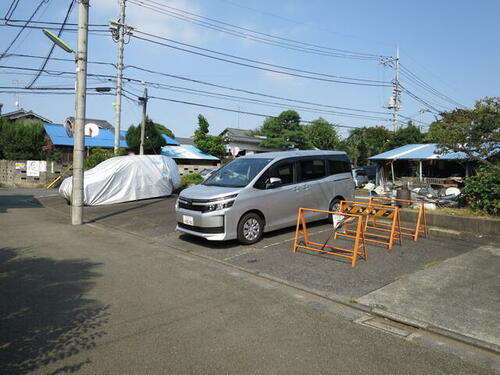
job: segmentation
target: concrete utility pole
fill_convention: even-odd
[[[79,5],[78,38],[78,44],[76,58],[76,100],[75,123],[74,136],[73,159],[72,199],[72,225],[79,225],[83,223],[84,178],[83,163],[84,165],[84,129],[86,113],[87,66],[88,34],[89,4],[89,0],[80,0]]]
[[[396,58],[386,59],[381,61],[381,64],[387,65],[393,62],[395,63],[395,77],[393,81],[393,93],[388,106],[385,108],[393,109],[393,119],[392,119],[394,131],[398,130],[399,124],[399,111],[401,107],[401,91],[399,82],[400,78],[400,61],[399,48],[397,48],[396,54]]]
[[[124,48],[124,42],[126,30],[125,19],[125,14],[126,0],[120,0],[120,17],[116,25],[118,29],[117,28],[118,38],[118,54],[117,69],[116,92],[115,115],[115,128],[114,149],[114,153],[117,154],[120,146],[121,113],[122,91],[123,62]]]
[[[140,143],[140,155],[144,155],[144,146],[145,128],[147,116],[147,108],[148,96],[148,92],[147,88],[144,88],[144,96],[139,98],[139,101],[142,102],[143,108],[143,115],[141,124]]]

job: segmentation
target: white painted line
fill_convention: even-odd
[[[295,237],[292,238],[288,239],[286,239],[282,241],[267,245],[263,246],[262,249],[264,249],[270,247],[276,246],[285,242],[295,241]],[[318,232],[309,233],[310,236],[313,235],[322,233],[327,232],[332,230],[330,229],[324,229],[326,230],[316,231]]]
[[[223,261],[227,261],[243,255],[245,255],[259,249],[251,248],[247,250],[246,250],[231,256],[223,259]]]

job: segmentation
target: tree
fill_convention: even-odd
[[[314,120],[311,124],[304,127],[305,134],[311,145],[321,150],[333,150],[338,149],[341,141],[333,125],[326,120],[320,117],[319,119]]]
[[[44,155],[42,148],[46,143],[44,127],[41,123],[28,121],[29,122],[18,121],[14,123],[4,119],[0,119],[0,158],[10,159],[10,160],[33,159],[42,159]]]
[[[368,158],[383,152],[389,149],[388,145],[393,133],[384,127],[380,126],[375,127],[364,127],[351,130],[347,139],[340,144],[340,148],[348,153],[352,163],[356,166],[364,165],[368,163]]]
[[[277,117],[267,118],[264,122],[260,129],[261,135],[268,137],[260,144],[262,147],[273,148],[288,149],[288,148],[311,149],[311,145],[305,134],[304,128],[300,123],[300,116],[296,111],[288,110],[289,111],[284,111]]]
[[[202,114],[198,114],[198,127],[195,132],[194,137],[194,141],[197,148],[204,152],[222,159],[226,153],[226,148],[225,143],[222,137],[218,136],[213,136],[209,135],[209,124],[206,118]]]
[[[465,187],[459,196],[462,201],[469,205],[471,209],[485,212],[492,215],[500,215],[500,163],[496,163],[489,165],[483,165],[479,170],[476,176],[467,177],[465,180]]]
[[[423,142],[426,135],[422,133],[419,127],[413,125],[412,121],[409,121],[407,126],[399,128],[393,133],[391,138],[386,145],[386,149],[392,149],[400,147],[409,144],[418,144]]]
[[[158,123],[154,123],[154,124],[159,132],[162,134],[164,134],[173,139],[175,139],[175,136],[173,132],[168,128],[163,125],[162,125]]]
[[[500,150],[500,97],[485,98],[476,102],[474,109],[456,109],[450,112],[445,112],[441,113],[441,119],[432,123],[426,138],[427,142],[437,143],[439,152],[443,153],[452,152],[462,152],[467,155],[467,159],[489,165],[493,159],[497,156]]]
[[[144,148],[144,154],[161,154],[161,147],[166,145],[166,143],[157,127],[158,124],[154,123],[150,118],[147,118],[145,125]],[[137,126],[130,126],[127,131],[126,136],[128,147],[138,153],[140,146],[140,140],[141,128],[140,124]]]

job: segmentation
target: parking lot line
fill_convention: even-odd
[[[263,249],[281,244],[285,242],[289,242],[294,241],[295,238],[293,237],[289,239],[287,239],[282,241],[267,245],[263,246],[262,249]],[[326,229],[319,231],[310,233],[310,235],[313,235],[322,233],[330,231],[332,229]]]

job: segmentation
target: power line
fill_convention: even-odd
[[[379,55],[344,50],[332,48],[281,37],[239,26],[190,12],[151,0],[147,2],[140,0],[129,0],[132,4],[187,22],[210,29],[222,32],[238,37],[266,44],[308,53],[325,56],[365,60],[377,60],[383,57]]]
[[[48,25],[54,25],[59,26],[63,24],[63,22],[47,21],[29,21],[29,23],[35,24]],[[8,19],[4,17],[5,18],[0,18],[0,21],[7,21],[7,25],[11,26],[15,26],[14,25],[10,25],[10,23],[17,23],[28,22],[28,21],[29,20],[21,19],[14,19],[10,18]],[[89,26],[96,27],[104,27],[108,28],[110,26],[107,24],[89,24]],[[76,23],[67,23],[64,25],[69,26],[78,26],[78,24]]]
[[[30,83],[25,87],[30,88],[31,88],[40,76],[40,75],[45,68],[48,63],[55,48],[56,44],[52,43],[51,47],[48,54],[39,71],[37,74]],[[72,10],[75,3],[75,0],[70,0],[70,3],[66,13],[65,17],[58,33],[57,35],[59,38],[62,34],[67,21],[69,18]]]
[[[273,102],[250,98],[238,96],[216,93],[208,91],[194,89],[183,87],[146,82],[136,83],[139,85],[144,85],[160,89],[166,89],[172,91],[192,94],[205,97],[218,98],[225,100],[261,105],[269,107],[285,109],[285,108],[292,109],[296,109],[307,112],[336,115],[341,117],[345,117],[385,121],[389,121],[389,119],[381,117],[365,115],[334,111],[323,110],[314,108],[295,105],[290,105],[285,103]]]
[[[388,113],[377,111],[371,111],[354,108],[329,105],[277,96],[248,90],[234,88],[215,84],[185,77],[168,74],[130,65],[126,68],[132,68],[149,73],[153,73],[163,76],[170,77],[190,82],[202,84],[210,86],[243,93],[291,102],[301,104],[312,105],[318,107],[344,110],[363,113],[367,113],[364,115],[335,111],[329,111],[294,105],[294,108],[321,113],[333,114],[345,117],[352,117],[376,120],[381,120],[386,121],[386,118],[374,116],[371,114],[380,115],[385,115]],[[289,104],[265,101],[251,98],[224,94],[171,85],[164,84],[156,82],[148,82],[130,77],[123,77],[128,81],[143,85],[144,84],[154,87],[172,90],[178,90],[201,96],[205,95],[222,98],[227,100],[242,101],[270,106],[291,107]],[[15,54],[14,56],[36,58],[41,58],[40,56]],[[97,64],[114,66],[114,64],[105,62],[94,62]],[[73,61],[69,59],[56,59],[64,61]],[[102,75],[104,77],[110,77],[112,76]],[[89,63],[93,63],[91,60]]]
[[[455,106],[462,108],[466,108],[467,107],[459,103],[448,96],[440,92],[436,89],[431,86],[421,79],[415,74],[408,69],[402,65],[402,74],[406,76],[409,80],[413,82],[417,85],[439,98]]]
[[[275,118],[276,116],[266,114],[237,110],[232,109],[228,108],[215,106],[199,103],[185,101],[162,97],[152,96],[148,96],[149,99],[155,99],[165,101],[194,106],[200,107],[220,110],[235,113],[245,114],[259,117],[270,118]],[[359,128],[357,127],[351,126],[338,124],[334,124],[334,126],[353,129]],[[124,89],[128,94],[138,97],[139,96],[129,91]],[[312,121],[305,120],[301,120],[301,122],[306,123],[312,123]]]
[[[345,110],[363,113],[387,115],[386,112],[366,110],[357,108],[337,106],[317,103],[313,102],[289,98],[243,89],[236,88],[204,81],[157,71],[133,65],[126,65],[125,69],[129,68],[148,73],[181,80],[223,89],[238,92],[275,99],[288,101],[301,104],[312,105],[320,107]],[[111,62],[94,61],[88,61],[89,64],[107,65],[115,67],[117,66]],[[44,58],[40,56],[23,54],[9,54],[8,56],[24,57],[29,58]],[[73,60],[65,58],[51,58],[51,60],[58,61],[65,61],[72,62]]]
[[[9,8],[6,13],[5,18],[10,18],[13,14],[17,7],[20,1],[21,0],[13,0],[10,5]]]
[[[162,40],[200,50],[245,61],[251,62],[267,66],[275,67],[287,70],[316,75],[322,77],[316,77],[311,75],[300,74],[288,72],[281,70],[272,69],[232,60],[225,58],[218,57],[180,47],[135,35],[131,37],[141,40],[182,51],[217,60],[238,65],[285,75],[321,81],[362,86],[381,87],[390,87],[389,83],[372,80],[361,79],[348,77],[336,76],[282,66],[245,58],[208,49],[176,41],[148,33],[135,30],[135,33],[138,33]],[[341,81],[340,79],[352,80],[357,82]],[[323,77],[332,77],[337,79],[320,78]]]
[[[403,86],[401,84],[400,86],[406,94],[407,94],[412,98],[425,106],[434,113],[437,114],[441,112],[443,112],[442,111],[433,106],[426,101],[422,99],[415,94],[410,91]]]
[[[31,16],[30,17],[24,24],[25,25],[20,26],[21,28],[14,38],[4,51],[0,56],[0,59],[2,59],[12,47],[21,35],[23,31],[24,31],[35,16],[37,12],[41,9],[42,6],[50,1],[51,0],[42,0],[35,9]],[[12,15],[19,2],[19,0],[17,2],[14,0],[9,9],[6,15],[6,19],[8,17],[9,13]],[[14,3],[16,3],[15,5],[14,7]]]

